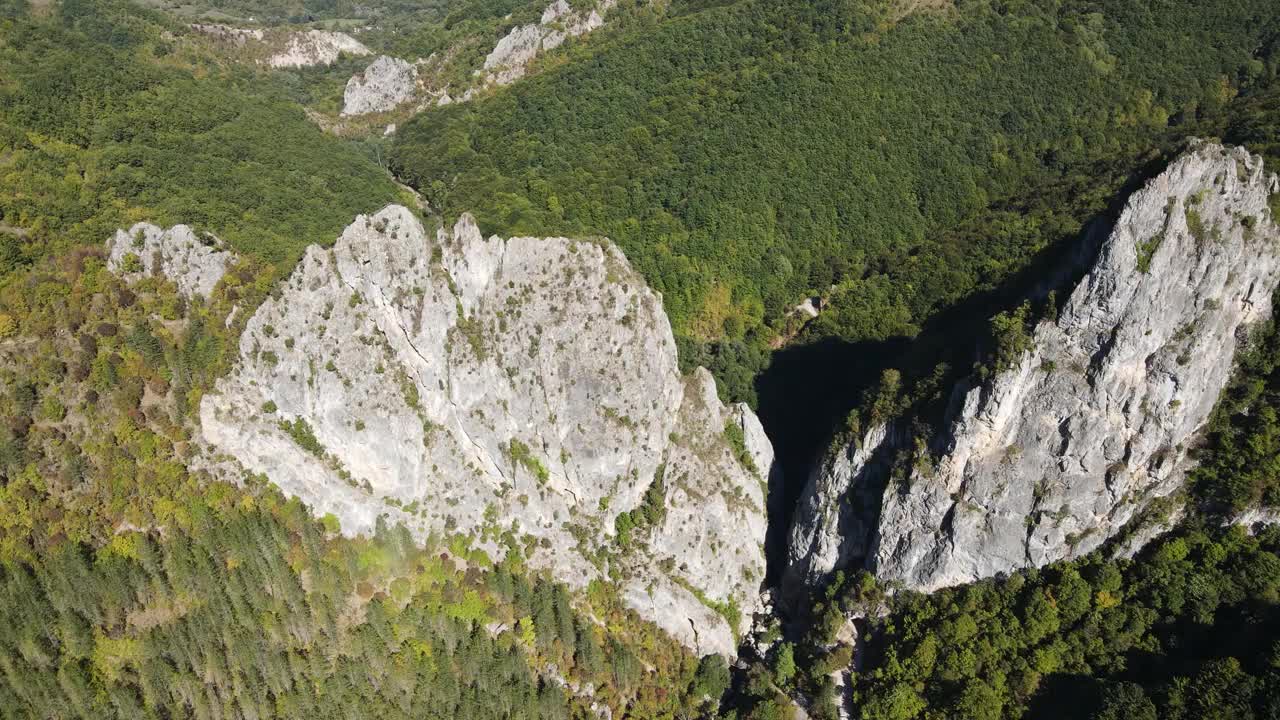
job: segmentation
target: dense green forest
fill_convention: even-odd
[[[174,28],[162,17],[113,2],[63,2],[54,22],[28,15],[0,20],[0,221],[23,232],[0,234],[6,266],[81,243],[99,244],[117,228],[143,219],[162,224],[185,223],[215,233],[239,251],[287,269],[309,243],[330,243],[353,216],[395,200],[401,192],[376,162],[354,146],[329,137],[308,121],[300,108],[256,83],[253,73],[224,70],[209,59],[181,52],[165,35]]]
[[[865,624],[859,659],[847,697],[858,717],[877,720],[916,718],[1094,718],[1098,720],[1273,718],[1280,710],[1280,612],[1280,535],[1273,529],[1253,538],[1240,528],[1186,529],[1157,543],[1134,560],[1109,561],[1099,555],[929,595],[900,594],[887,601],[869,576],[840,579],[815,601],[816,625],[795,649],[784,642],[773,657],[754,666],[745,685],[747,716],[754,718],[788,717],[783,688],[815,698],[810,716],[835,719],[837,698],[831,674],[851,667],[853,647],[834,641],[847,613],[863,611],[888,603],[892,611]],[[783,673],[777,670],[783,655],[802,670]]]
[[[575,48],[570,62],[490,99],[419,116],[398,134],[392,167],[447,215],[472,210],[486,229],[507,233],[603,234],[615,239],[663,296],[678,335],[689,345],[719,340],[711,352],[732,356],[716,369],[733,397],[752,397],[751,377],[768,361],[763,349],[786,328],[786,310],[808,295],[825,297],[829,308],[807,333],[807,339],[877,340],[914,334],[932,313],[974,292],[995,286],[1055,239],[1075,234],[1153,151],[1190,131],[1198,117],[1215,112],[1242,90],[1274,77],[1276,6],[1271,2],[960,2],[952,12],[914,14],[894,23],[896,4],[868,2],[741,2],[708,9],[674,3],[666,20],[608,42]],[[1052,213],[1029,215],[1015,205],[1036,204],[1030,188],[1059,200]],[[978,232],[954,232],[979,215],[985,217]],[[1054,193],[1055,188],[1083,186],[1089,191]]]
[[[517,544],[497,563],[460,537],[435,537],[419,548],[397,527],[354,540],[256,477],[217,483],[193,464],[194,409],[234,358],[243,323],[310,242],[329,243],[353,216],[404,196],[380,163],[381,140],[347,142],[320,131],[298,105],[334,104],[333,82],[361,64],[274,73],[225,61],[165,14],[114,0],[0,1],[0,718],[336,717],[591,718],[604,706],[617,718],[788,718],[798,700],[813,718],[835,718],[843,700],[862,718],[1267,718],[1280,716],[1280,530],[1252,534],[1222,522],[1244,508],[1280,504],[1280,332],[1260,331],[1214,416],[1186,494],[1191,519],[1131,560],[1105,553],[931,595],[885,593],[868,574],[845,575],[819,591],[779,644],[732,675],[723,658],[697,658],[625,608],[607,582],[575,592],[522,563]],[[622,2],[623,28],[570,47],[538,76],[478,101],[423,114],[400,132],[390,165],[446,217],[473,210],[488,232],[612,236],[664,297],[686,361],[712,366],[729,396],[760,400],[767,421],[808,439],[781,452],[805,461],[860,399],[862,414],[927,414],[954,376],[999,359],[999,334],[1046,311],[1044,302],[1013,310],[1093,218],[1194,133],[1220,136],[1280,161],[1280,6],[1268,0],[972,0],[904,16],[900,2]],[[288,24],[378,18],[403,25],[369,44],[410,57],[461,45],[458,72],[469,72],[509,27],[535,19],[545,4],[511,0],[390,2],[202,0],[154,7]],[[160,277],[127,287],[105,269],[101,242],[116,229],[141,220],[188,223],[218,235],[243,255],[208,300],[183,298]],[[824,314],[802,328],[786,311],[807,295],[824,298]],[[861,642],[849,644],[847,617],[864,612]]]

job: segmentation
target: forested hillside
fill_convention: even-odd
[[[1280,548],[1274,529],[1253,538],[1240,529],[1188,529],[1158,543],[1134,560],[1110,561],[1098,556],[930,595],[899,595],[888,601],[870,576],[843,579],[814,600],[819,623],[796,647],[786,643],[748,673],[743,710],[751,718],[787,717],[785,690],[814,700],[811,717],[836,719],[838,702],[855,708],[855,717],[883,720],[914,718],[1094,718],[1101,720],[1172,718],[1272,718],[1280,709],[1280,675],[1276,667]],[[870,635],[855,646],[838,638],[847,614],[874,610],[887,602],[891,611],[863,626]],[[849,670],[846,687],[838,690],[835,679]]]
[[[0,718],[795,718],[952,718],[1280,718],[1280,529],[1235,523],[1242,513],[1280,506],[1280,333],[1270,324],[1253,337],[1200,442],[1185,493],[1153,507],[1143,522],[1182,521],[1135,556],[1122,552],[1127,536],[1086,557],[923,595],[888,588],[855,571],[742,629],[739,662],[695,654],[627,608],[615,575],[572,589],[530,562],[508,518],[491,517],[482,538],[447,532],[415,545],[405,529],[380,523],[373,537],[352,538],[259,475],[231,472],[201,444],[198,407],[241,354],[241,331],[312,243],[329,244],[354,217],[421,194],[428,229],[472,211],[487,234],[610,236],[662,298],[685,364],[710,367],[724,396],[757,403],[784,472],[771,477],[770,533],[785,531],[797,487],[831,439],[897,415],[926,437],[957,377],[994,368],[1021,352],[1036,318],[1052,314],[1082,231],[1198,134],[1245,146],[1280,169],[1280,4],[1272,0],[620,0],[605,29],[537,60],[537,74],[464,103],[426,107],[395,133],[322,130],[315,111],[336,116],[342,84],[369,60],[272,71],[188,27],[194,17],[278,29],[345,28],[374,50],[406,58],[448,56],[438,84],[470,82],[497,41],[540,16],[548,3],[523,0],[53,0],[0,0]],[[218,238],[237,256],[209,296],[186,295],[161,275],[126,283],[107,268],[104,241],[138,221],[189,224],[210,245]],[[608,538],[622,549],[646,536],[676,478],[655,481],[638,509],[609,511]],[[731,461],[752,464],[739,425],[718,427]],[[509,444],[509,460],[548,475],[526,445]],[[813,320],[792,310],[808,297],[822,310]],[[520,309],[503,308],[495,323],[520,323]],[[501,560],[476,549],[479,540],[506,551]],[[728,548],[762,538],[711,537]],[[318,442],[294,419],[295,441]]]
[[[307,120],[301,109],[247,73],[221,69],[213,59],[182,51],[185,46],[168,37],[177,28],[162,16],[113,2],[69,2],[60,6],[56,19],[34,18],[20,11],[0,21],[0,218],[22,234],[0,233],[8,269],[18,262],[83,243],[99,244],[119,227],[144,219],[165,224],[186,223],[218,235],[240,251],[269,262],[292,264],[310,242],[328,242],[356,213],[379,208],[400,192],[372,158],[326,135]]]
[[[237,485],[213,481],[197,465],[193,425],[200,398],[233,359],[244,322],[309,243],[331,241],[352,217],[401,196],[392,179],[355,145],[324,135],[260,73],[233,70],[168,36],[177,28],[161,16],[109,1],[68,2],[36,17],[24,6],[5,5],[0,25],[0,229],[0,378],[0,718],[198,717],[596,717],[593,706],[639,717],[669,716],[718,696],[729,680],[723,659],[699,660],[623,607],[608,583],[574,595],[524,564],[514,536],[502,564],[470,549],[468,537],[441,537],[417,547],[394,527],[373,538],[345,539],[332,516],[321,520],[258,477]],[[242,256],[210,298],[186,297],[160,276],[128,287],[105,267],[103,243],[116,229],[139,220],[190,223],[227,241]]]
[[[1248,89],[1274,77],[1276,5],[1269,2],[1125,2],[958,3],[952,11],[915,13],[895,22],[897,4],[869,2],[743,2],[707,9],[679,3],[654,27],[578,50],[571,62],[489,100],[422,115],[399,133],[391,162],[398,173],[447,214],[473,210],[485,228],[505,233],[598,233],[616,239],[664,298],[678,335],[693,343],[715,342],[711,359],[733,396],[752,397],[751,377],[764,363],[765,345],[786,329],[785,312],[808,295],[826,298],[830,307],[810,328],[806,339],[878,340],[915,333],[932,312],[1007,278],[1053,241],[1076,234],[1084,220],[1101,210],[1135,168]]]

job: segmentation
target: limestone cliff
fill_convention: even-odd
[[[1178,489],[1190,464],[1189,449],[1228,380],[1236,347],[1248,327],[1268,314],[1280,264],[1280,235],[1268,203],[1280,186],[1248,152],[1205,143],[1196,146],[1130,198],[1092,267],[1055,320],[1041,322],[1031,335],[1029,348],[987,382],[963,389],[930,459],[893,463],[889,456],[912,443],[880,428],[823,462],[806,487],[791,535],[788,581],[814,583],[835,569],[863,562],[881,578],[914,589],[931,590],[1086,553],[1103,544],[1152,500]]]
[[[683,377],[677,368],[674,338],[657,297],[611,243],[549,238],[484,238],[468,215],[451,228],[428,233],[412,211],[390,206],[349,226],[332,249],[311,248],[287,282],[250,319],[240,341],[240,364],[202,401],[202,438],[215,458],[266,476],[285,491],[338,518],[345,532],[370,532],[380,516],[405,523],[417,536],[464,534],[495,555],[515,547],[575,587],[617,571],[627,603],[699,652],[734,653],[735,635],[726,619],[752,612],[764,574],[764,488],[774,457],[756,417],[743,406],[724,407],[705,369]]]
[[[344,105],[340,115],[349,116],[388,111],[411,99],[417,87],[418,73],[414,65],[404,60],[383,55],[377,58],[362,72],[349,79],[344,91]]]
[[[361,56],[372,54],[370,50],[356,39],[345,33],[312,29],[306,31],[289,33],[284,42],[284,47],[275,52],[266,60],[266,64],[274,68],[291,68],[333,64],[342,54]]]
[[[331,65],[343,54],[360,57],[372,54],[370,49],[347,33],[314,29],[298,30],[285,27],[269,28],[248,28],[216,23],[194,23],[188,27],[197,34],[214,42],[240,60],[251,61],[277,69],[308,67],[318,65]]]
[[[397,110],[406,117],[431,108],[470,101],[487,90],[510,84],[525,76],[536,58],[563,45],[569,38],[584,35],[604,26],[606,15],[616,6],[616,0],[599,0],[592,5],[579,5],[577,10],[564,0],[556,0],[544,9],[538,21],[513,27],[495,43],[484,59],[482,67],[471,72],[469,77],[459,84],[459,63],[468,64],[472,37],[412,62],[383,56],[379,58],[364,71],[351,77],[347,84],[341,116],[346,119],[370,113]],[[343,130],[345,125],[321,122],[325,128]]]
[[[138,223],[127,231],[119,230],[108,244],[108,268],[130,281],[152,275],[163,275],[173,282],[182,295],[208,297],[225,272],[232,259],[231,253],[218,247],[218,241],[210,235],[203,242],[189,226],[177,225],[167,230],[148,223]]]
[[[588,33],[604,25],[603,14],[614,6],[616,0],[602,0],[598,8],[587,11],[574,11],[565,0],[556,0],[544,10],[539,22],[514,28],[501,39],[485,59],[486,82],[501,85],[508,84],[524,76],[530,62],[543,52],[559,47],[567,38]]]

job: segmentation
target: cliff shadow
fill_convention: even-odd
[[[768,525],[765,548],[768,565],[766,585],[776,587],[786,564],[787,540],[795,508],[809,477],[834,438],[845,426],[847,417],[878,384],[885,369],[898,369],[909,395],[914,385],[943,365],[947,366],[938,383],[942,393],[915,398],[902,417],[921,420],[937,429],[945,415],[952,388],[973,372],[974,366],[985,358],[990,339],[990,318],[1030,300],[1042,311],[1050,291],[1070,292],[1096,258],[1100,244],[1110,226],[1109,213],[1089,221],[1082,232],[1045,247],[1022,268],[991,289],[975,292],[931,314],[915,337],[895,337],[880,341],[848,342],[830,338],[775,351],[769,367],[757,377],[758,414],[774,447],[782,479],[769,488]]]
[[[902,417],[920,421],[938,431],[945,417],[951,389],[973,372],[975,365],[987,358],[991,339],[990,318],[1030,300],[1039,314],[1050,310],[1045,299],[1055,291],[1059,307],[1097,259],[1099,249],[1132,193],[1166,167],[1175,148],[1171,146],[1137,161],[1112,196],[1107,206],[1083,222],[1079,232],[1046,238],[1044,246],[1018,270],[928,314],[915,337],[894,337],[881,341],[845,341],[828,338],[775,350],[769,365],[756,379],[758,414],[772,442],[781,471],[781,480],[770,487],[765,551],[768,564],[766,586],[776,587],[785,568],[788,536],[796,504],[814,468],[851,411],[858,407],[867,391],[875,387],[885,369],[899,369],[907,391],[944,363],[947,369],[939,379],[939,394],[915,398]]]
[[[796,504],[812,470],[835,435],[866,392],[875,386],[884,369],[900,366],[913,344],[912,338],[900,337],[883,341],[843,342],[832,338],[776,351],[769,366],[757,380],[758,414],[773,445],[783,480],[770,485],[767,503],[768,523],[765,546],[768,570],[766,584],[772,588],[779,583],[786,561],[787,538]]]

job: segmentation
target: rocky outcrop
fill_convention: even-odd
[[[233,257],[230,252],[220,249],[218,239],[206,234],[202,240],[188,225],[177,225],[167,230],[148,223],[138,223],[127,231],[121,230],[107,243],[108,255],[108,268],[130,281],[157,274],[164,275],[174,283],[182,295],[208,297],[225,272]]]
[[[283,49],[270,55],[265,63],[274,68],[291,68],[333,64],[342,54],[357,56],[364,56],[372,54],[368,48],[351,36],[341,32],[314,30],[289,33]]]
[[[835,448],[813,473],[794,510],[793,523],[788,541],[788,565],[782,586],[784,599],[790,601],[799,599],[804,589],[818,584],[835,570],[857,566],[868,556],[883,491],[883,478],[889,474],[897,441],[889,426],[881,424],[849,444]]]
[[[534,60],[544,53],[560,47],[567,39],[592,32],[605,24],[605,15],[616,5],[616,0],[600,0],[592,7],[575,10],[566,0],[557,0],[545,8],[538,22],[513,27],[494,46],[485,58],[482,68],[474,70],[467,81],[456,83],[461,66],[469,66],[470,40],[465,40],[415,61],[413,83],[404,78],[405,69],[401,68],[393,84],[397,91],[385,95],[395,99],[376,104],[367,109],[351,100],[353,90],[358,98],[367,72],[349,80],[347,102],[341,115],[349,117],[370,112],[382,112],[401,107],[408,115],[456,103],[468,103],[489,89],[510,84],[525,76]]]
[[[501,39],[485,59],[486,83],[506,85],[524,76],[530,63],[541,53],[559,47],[567,38],[586,34],[604,25],[603,14],[614,6],[616,0],[604,0],[597,8],[586,12],[574,11],[565,0],[556,0],[544,10],[539,23],[516,27]]]
[[[216,42],[238,59],[267,65],[278,69],[307,67],[317,65],[329,65],[338,60],[341,55],[364,56],[372,54],[371,50],[347,33],[312,29],[308,30],[246,28],[214,23],[196,23],[189,26],[192,31]]]
[[[882,579],[926,591],[1079,555],[1099,547],[1153,500],[1178,489],[1190,464],[1188,452],[1229,377],[1236,346],[1248,326],[1267,316],[1279,275],[1280,235],[1267,203],[1280,186],[1247,151],[1200,143],[1130,198],[1091,270],[1076,288],[1055,321],[1041,322],[1030,336],[1029,348],[987,382],[963,390],[935,450],[936,464],[924,457],[895,465],[874,461],[908,444],[881,431],[828,460],[809,482],[791,537],[789,577],[812,582],[861,558]],[[859,507],[868,493],[879,501]]]
[[[1229,524],[1241,526],[1251,535],[1273,525],[1280,524],[1280,509],[1269,507],[1261,507],[1246,510],[1236,514],[1228,519]]]
[[[558,238],[483,238],[470,216],[430,235],[412,211],[392,205],[349,226],[331,250],[312,247],[281,290],[258,309],[241,337],[239,366],[206,397],[201,408],[201,435],[213,454],[268,478],[321,513],[334,513],[345,532],[370,532],[379,517],[404,523],[417,536],[461,534],[497,556],[515,547],[574,587],[613,573],[628,604],[699,652],[734,653],[735,637],[726,617],[750,616],[764,575],[764,493],[773,453],[755,416],[744,406],[723,406],[705,369],[683,377],[677,368],[674,339],[660,301],[612,244]]]
[[[341,115],[349,116],[388,111],[411,99],[417,86],[418,72],[414,65],[404,60],[383,55],[377,58],[362,72],[349,79],[344,92],[344,104]]]

